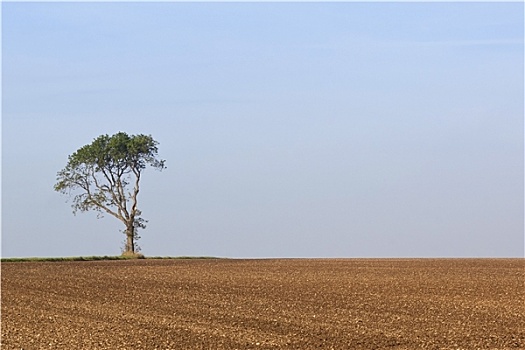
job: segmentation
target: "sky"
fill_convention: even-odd
[[[159,142],[159,157],[166,160],[167,169],[161,172],[148,168],[142,176],[138,207],[149,222],[138,243],[146,256],[210,256],[240,258],[309,257],[524,257],[524,3],[419,2],[413,3],[169,3],[52,3],[2,2],[2,257],[119,255],[123,246],[122,224],[112,217],[97,218],[94,212],[73,215],[68,197],[53,191],[57,172],[66,165],[68,156],[100,135],[120,132],[150,135]]]

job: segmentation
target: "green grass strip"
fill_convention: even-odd
[[[137,257],[121,256],[88,256],[84,257],[38,257],[16,258],[1,258],[0,262],[55,262],[78,261],[95,261],[118,260],[124,260],[137,259]],[[156,256],[158,257],[143,257],[138,259],[219,259],[221,258],[203,256],[201,257],[184,256],[178,257],[170,257],[168,256],[162,257]]]

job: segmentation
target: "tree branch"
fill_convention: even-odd
[[[108,182],[110,186],[110,190],[109,192],[111,195],[120,215],[129,220],[130,217],[126,205],[126,198],[122,194],[122,185],[118,176],[116,180],[111,170],[105,171],[107,170],[101,167],[101,171]],[[116,188],[117,193],[114,192]],[[103,190],[100,187],[98,188]]]
[[[131,195],[132,202],[132,206],[131,213],[134,218],[137,211],[137,198],[140,188],[139,189],[139,184],[141,172],[138,170],[134,168],[132,168],[133,172],[134,173],[136,177],[134,191],[133,195]]]

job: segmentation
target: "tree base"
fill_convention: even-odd
[[[123,252],[121,256],[125,258],[132,259],[143,259],[146,257],[143,254],[131,252],[127,251],[128,252]]]

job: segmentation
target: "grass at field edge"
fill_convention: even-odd
[[[142,258],[123,256],[88,256],[84,257],[80,256],[81,257],[37,257],[15,258],[1,258],[0,262],[53,262],[76,261],[93,261],[116,260],[146,259],[225,259],[223,258],[202,256],[200,257],[187,256],[175,257],[168,257],[170,256],[162,257],[159,256],[155,257],[140,257]]]

